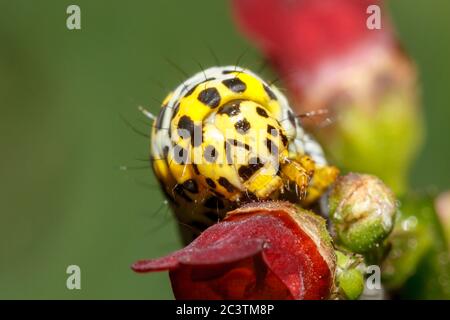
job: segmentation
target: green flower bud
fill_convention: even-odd
[[[423,118],[419,96],[417,74],[411,60],[395,48],[382,46],[382,44],[373,43],[374,47],[365,56],[359,55],[359,60],[350,67],[338,60],[332,74],[312,86],[307,86],[299,97],[297,112],[314,111],[308,106],[312,105],[316,108],[326,108],[334,120],[325,128],[317,125],[317,121],[325,121],[317,117],[311,120],[311,124],[306,126],[317,138],[334,164],[344,172],[366,172],[378,176],[397,194],[403,194],[407,191],[410,168],[423,142],[424,130]],[[330,84],[330,78],[334,79]]]
[[[372,249],[376,248],[389,234],[393,228],[395,216],[397,209],[396,199],[393,193],[381,180],[372,175],[351,173],[338,179],[330,193],[329,202],[329,213],[335,229],[338,240],[342,245],[354,252],[361,253],[366,253]]]
[[[422,143],[423,129],[421,114],[414,102],[403,92],[391,91],[378,98],[375,111],[361,108],[361,103],[346,104],[339,107],[338,121],[332,125],[333,131],[329,130],[318,133],[319,139],[329,156],[334,159],[336,165],[343,170],[370,173],[379,177],[398,194],[404,193],[408,184],[408,175],[411,164],[417,153]]]

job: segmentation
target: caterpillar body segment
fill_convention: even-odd
[[[323,152],[319,144],[305,133],[282,93],[249,70],[234,66],[210,68],[196,74],[177,87],[164,101],[160,111],[152,126],[151,151],[152,167],[179,221],[185,242],[189,242],[205,228],[221,219],[226,212],[247,201],[292,198],[293,193],[300,204],[307,205],[319,198],[337,176],[337,169],[327,165]]]

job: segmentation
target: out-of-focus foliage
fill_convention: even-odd
[[[382,273],[385,285],[392,290],[399,293],[402,298],[419,299],[450,299],[450,255],[442,227],[434,211],[433,196],[425,195],[410,194],[402,199],[401,211],[394,229],[389,238],[390,250],[382,265]]]

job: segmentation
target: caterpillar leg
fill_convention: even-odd
[[[292,160],[286,160],[281,167],[281,171],[285,179],[294,183],[300,192],[298,194],[302,205],[307,206],[316,201],[336,179],[339,174],[339,170],[336,167],[327,165],[323,166],[317,166],[313,160],[308,155],[304,155]]]
[[[289,181],[294,183],[301,199],[305,197],[308,186],[313,175],[315,170],[315,163],[310,157],[305,155],[306,156],[302,156],[295,160],[285,159],[281,166],[281,172],[285,180]]]
[[[339,174],[339,170],[335,167],[326,165],[327,166],[319,166],[321,167],[316,166],[315,170],[310,183],[307,189],[306,196],[301,202],[303,205],[307,206],[314,202],[324,194],[330,185],[334,183]]]
[[[259,199],[267,199],[275,190],[279,189],[283,186],[283,182],[281,177],[277,176],[275,168],[271,166],[266,166],[261,170],[260,174],[254,175],[246,182],[244,184],[247,189],[251,192]]]

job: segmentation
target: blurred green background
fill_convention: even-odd
[[[231,20],[227,1],[183,0],[122,1],[90,0],[62,1],[0,0],[0,276],[0,298],[55,298],[68,299],[91,298],[172,298],[167,274],[136,275],[129,268],[130,264],[140,258],[156,257],[180,247],[174,222],[166,208],[161,208],[163,199],[157,188],[150,169],[138,169],[148,164],[140,159],[147,158],[149,141],[133,132],[121,119],[121,115],[143,131],[148,131],[149,123],[136,109],[141,104],[156,113],[158,109],[158,103],[169,89],[177,85],[184,77],[166,61],[171,60],[189,73],[199,70],[199,63],[204,67],[215,64],[213,55],[208,48],[212,48],[222,64],[233,64],[245,52],[240,64],[255,69],[262,60],[237,32]],[[441,190],[450,187],[450,34],[450,2],[446,0],[396,0],[389,3],[395,23],[405,46],[418,64],[423,85],[423,98],[427,127],[427,142],[412,171],[412,182],[415,187],[431,187]],[[81,7],[82,30],[69,31],[66,27],[66,7],[74,3]],[[81,290],[67,290],[66,285],[66,267],[72,264],[81,266]],[[124,165],[138,168],[125,171],[119,169]]]

